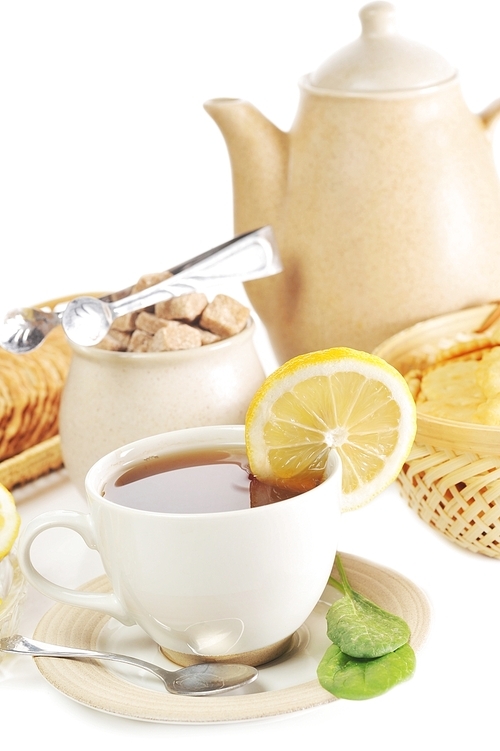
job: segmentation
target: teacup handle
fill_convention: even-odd
[[[51,599],[72,605],[97,611],[110,615],[126,625],[133,625],[135,622],[125,610],[114,594],[108,594],[76,591],[53,583],[36,570],[31,560],[31,546],[40,533],[52,528],[63,527],[77,532],[83,539],[88,547],[97,550],[90,516],[79,512],[64,510],[41,514],[30,522],[23,531],[19,539],[17,555],[21,569],[29,582],[39,591]]]

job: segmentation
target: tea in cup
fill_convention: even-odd
[[[174,662],[184,665],[211,660],[244,662],[258,666],[285,652],[295,631],[303,624],[320,598],[333,566],[339,531],[341,483],[341,464],[335,452],[331,454],[324,481],[315,488],[295,496],[255,481],[248,473],[243,426],[208,426],[164,433],[136,441],[106,455],[91,467],[85,480],[90,512],[52,511],[35,518],[25,528],[19,542],[19,560],[26,577],[42,594],[59,601],[105,613],[127,625],[138,624]],[[37,535],[52,527],[67,527],[79,533],[89,547],[98,549],[111,586],[111,594],[72,591],[49,581],[33,567],[30,548]]]

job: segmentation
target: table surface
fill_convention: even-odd
[[[500,652],[491,646],[500,624],[497,560],[463,550],[421,521],[401,497],[395,483],[367,507],[342,515],[339,549],[396,570],[416,583],[431,601],[432,617],[428,638],[417,656],[417,669],[413,678],[380,698],[362,702],[337,701],[321,707],[272,719],[251,721],[244,723],[188,726],[137,722],[96,711],[61,694],[41,676],[31,658],[9,656],[0,661],[0,695],[4,732],[22,730],[23,736],[33,744],[46,735],[58,749],[74,738],[79,747],[110,737],[123,749],[136,748],[138,743],[156,744],[180,740],[183,744],[209,740],[223,747],[258,743],[261,739],[323,744],[328,739],[356,749],[378,740],[388,749],[420,748],[430,740],[463,749],[477,740],[478,723],[494,717],[499,697],[492,687],[500,670]],[[97,554],[74,542],[74,536],[62,537],[56,543],[48,532],[37,541],[37,555],[44,559],[44,574],[69,587],[77,586],[103,573]],[[61,508],[85,510],[85,504],[62,470],[14,491],[23,523],[46,510]],[[54,604],[29,587],[19,629],[22,634],[31,635],[41,617]]]

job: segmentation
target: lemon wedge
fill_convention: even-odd
[[[350,510],[366,504],[396,478],[411,448],[416,433],[416,410],[414,400],[402,375],[381,358],[349,348],[334,348],[299,356],[287,362],[270,375],[256,393],[248,409],[245,426],[246,446],[251,472],[262,482],[303,490],[313,487],[321,482],[329,452],[335,448],[342,462],[343,486],[342,510]]]
[[[13,496],[3,485],[0,485],[0,561],[10,552],[18,533],[20,525],[20,518],[18,514]]]

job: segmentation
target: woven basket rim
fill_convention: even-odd
[[[417,408],[417,431],[415,442],[426,445],[482,454],[496,455],[500,453],[500,426],[485,426],[435,417],[421,413]],[[423,338],[428,333],[432,332],[431,342],[450,334],[475,329],[494,309],[497,303],[489,303],[463,309],[421,321],[388,338],[374,349],[373,354],[381,357],[397,367],[398,360],[416,349],[407,346],[409,341]]]
[[[472,452],[483,454],[500,454],[500,426],[483,426],[424,415],[417,410],[417,425],[416,442],[426,445],[445,448],[451,448],[457,451]]]

